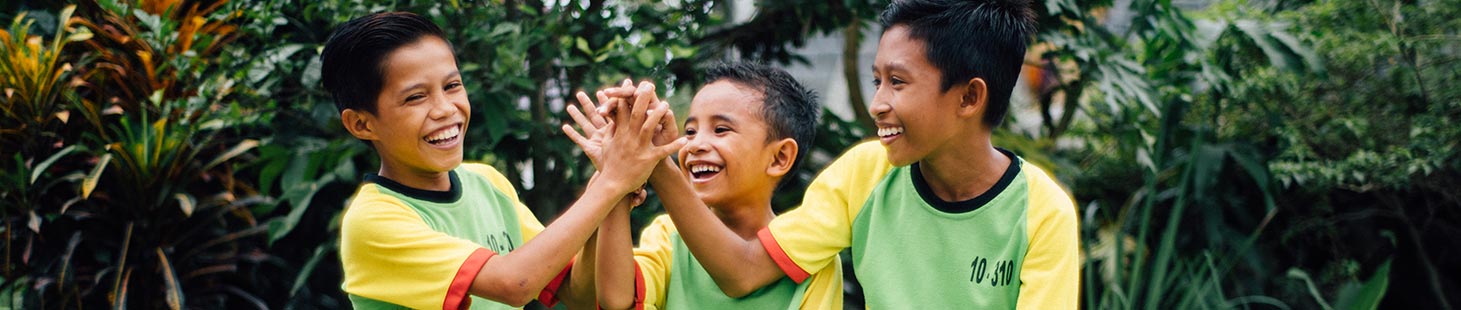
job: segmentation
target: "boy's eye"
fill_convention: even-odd
[[[718,133],[722,133],[727,132],[732,130],[728,127],[723,126],[719,126],[715,128],[715,132]]]
[[[872,85],[876,88],[880,86],[882,80],[875,78],[872,80]]]
[[[691,128],[687,128],[684,130],[684,134],[688,136],[692,136],[695,135],[696,131],[696,130]]]
[[[448,84],[447,84],[444,89],[447,90],[451,90],[455,89],[460,88],[463,86],[461,82],[453,82]]]
[[[417,100],[425,98],[425,96],[421,94],[415,94],[408,96],[405,100],[405,102],[409,103]]]
[[[897,85],[904,84],[904,81],[896,77],[895,77],[890,80],[893,85]]]

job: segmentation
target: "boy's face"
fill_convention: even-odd
[[[909,28],[905,25],[895,25],[884,32],[880,40],[873,67],[875,93],[869,112],[877,124],[880,141],[886,148],[891,162],[897,166],[909,165],[939,151],[954,141],[954,137],[963,133],[963,119],[958,118],[956,111],[962,103],[962,98],[967,92],[957,83],[946,92],[942,87],[942,72],[926,58],[925,42],[909,37]]]
[[[461,164],[463,139],[470,116],[470,105],[451,49],[443,39],[433,36],[426,36],[413,43],[396,49],[385,58],[383,84],[376,101],[377,109],[376,114],[364,113],[366,120],[373,123],[369,137],[361,138],[373,142],[381,157],[383,168],[415,173],[432,173],[449,171]]]
[[[776,152],[767,140],[769,132],[760,110],[763,106],[764,95],[758,91],[729,80],[720,80],[705,86],[694,96],[684,128],[687,144],[678,152],[682,171],[689,177],[698,197],[708,205],[725,205],[728,200],[762,196],[755,191],[760,190],[771,191],[776,184],[776,179],[767,172]]]

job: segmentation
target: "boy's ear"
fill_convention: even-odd
[[[352,135],[358,139],[369,141],[379,140],[377,135],[374,131],[375,117],[370,113],[353,109],[346,109],[341,112],[341,120],[346,130]]]
[[[767,174],[774,177],[781,177],[791,172],[792,167],[798,155],[798,151],[797,142],[793,139],[789,138],[785,138],[772,143],[771,147],[774,151],[771,164],[767,167]]]
[[[960,105],[956,112],[957,115],[962,118],[975,117],[982,119],[988,98],[987,83],[981,78],[976,77],[971,79],[963,85],[964,94],[960,99]]]

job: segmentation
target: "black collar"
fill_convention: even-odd
[[[958,214],[973,211],[988,203],[1004,191],[1019,174],[1020,170],[1019,159],[1010,151],[1000,148],[995,148],[1010,159],[1010,164],[995,185],[980,195],[969,200],[953,202],[944,201],[934,194],[927,181],[923,176],[916,162],[910,166],[912,183],[921,198],[932,207],[942,212]]]
[[[386,178],[374,173],[365,174],[364,181],[368,183],[374,183],[393,191],[400,193],[412,198],[438,203],[451,203],[455,202],[461,198],[462,194],[461,182],[456,171],[449,171],[450,185],[450,189],[446,191],[437,191],[414,188]]]

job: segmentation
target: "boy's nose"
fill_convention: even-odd
[[[431,108],[428,116],[434,119],[444,118],[453,114],[456,110],[451,97],[442,95],[443,96],[436,96]]]
[[[891,110],[891,104],[890,104],[878,97],[875,97],[871,105],[868,106],[868,111],[869,115],[876,119],[881,115],[887,113]]]
[[[693,154],[703,153],[709,150],[709,143],[704,139],[696,139],[692,136],[687,138],[687,143],[685,147],[688,153]]]

